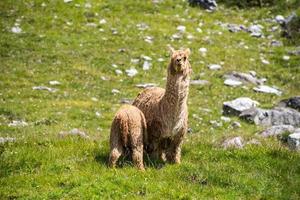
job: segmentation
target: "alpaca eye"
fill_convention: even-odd
[[[185,60],[183,61],[186,61],[186,57],[182,58]]]

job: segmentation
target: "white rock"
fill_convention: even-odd
[[[178,25],[180,26],[177,26],[177,30],[181,32],[185,32],[186,28],[186,27],[182,25]]]
[[[144,41],[151,44],[153,43],[153,37],[149,36],[145,36]]]
[[[177,33],[176,33],[172,35],[172,38],[176,40],[183,38],[182,37],[182,35]]]
[[[227,139],[222,143],[222,147],[225,149],[232,148],[242,149],[244,146],[244,142],[242,137],[239,136],[237,137]]]
[[[205,80],[191,80],[190,83],[190,85],[205,85],[209,84],[209,81]]]
[[[221,116],[221,120],[227,123],[231,121],[231,118],[223,116]]]
[[[91,100],[95,102],[99,101],[98,100],[96,97],[92,97]]]
[[[188,41],[189,40],[190,40],[194,39],[194,36],[190,34],[187,36]]]
[[[23,127],[28,126],[28,123],[22,120],[20,120],[22,121],[14,120],[7,125],[10,127]]]
[[[143,66],[143,70],[145,70],[145,71],[150,69],[151,63],[147,62],[149,61],[144,61]]]
[[[97,111],[96,110],[95,114],[97,117],[101,117],[101,113]]]
[[[140,23],[135,26],[139,29],[137,30],[139,30],[143,31],[150,28],[149,27],[147,24],[143,23]]]
[[[198,33],[202,33],[203,32],[201,28],[196,28],[196,30]]]
[[[112,92],[114,94],[119,94],[120,92],[120,91],[116,89],[112,89],[111,93]]]
[[[139,59],[131,59],[131,63],[134,64],[138,64],[139,63]]]
[[[267,137],[280,135],[285,132],[290,132],[290,133],[294,132],[295,128],[293,126],[289,125],[276,125],[272,126],[268,128],[259,134],[263,137]]]
[[[241,97],[234,100],[230,101],[228,101],[223,103],[223,110],[225,114],[234,114],[236,113],[240,114],[241,112],[256,106],[260,104],[258,102],[251,99],[247,97]]]
[[[62,84],[58,81],[54,80],[53,81],[49,81],[49,84],[55,86],[56,85],[60,85]]]
[[[86,3],[85,6],[85,8],[91,8],[92,7],[91,3]]]
[[[93,28],[97,27],[97,24],[95,23],[87,23],[86,26],[91,27],[95,27]]]
[[[141,84],[136,84],[136,87],[141,88],[145,88],[154,87],[158,85],[154,83],[143,83]]]
[[[8,137],[0,137],[0,144],[3,144],[9,142],[13,142],[17,139],[14,138]]]
[[[234,87],[242,85],[242,82],[236,80],[230,79],[226,79],[224,82],[225,85],[229,86],[233,86]]]
[[[287,61],[291,58],[289,56],[285,55],[283,56],[283,60]]]
[[[206,54],[207,53],[207,49],[203,47],[201,47],[201,49],[200,47],[198,51],[203,54]]]
[[[62,131],[59,133],[59,137],[65,137],[70,135],[71,136],[78,136],[83,138],[87,138],[86,139],[90,137],[84,132],[76,128],[73,129],[67,132]]]
[[[217,64],[212,64],[208,66],[210,70],[220,70],[221,68],[221,66]]]
[[[262,58],[261,58],[262,63],[268,65],[271,63],[267,60]]]
[[[131,77],[135,76],[138,72],[135,68],[129,68],[131,69],[127,69],[125,70],[128,76]]]
[[[118,68],[118,66],[116,64],[112,64],[113,69],[114,68]]]
[[[277,15],[275,18],[275,19],[277,23],[281,24],[285,22],[285,18],[281,15]]]
[[[11,30],[12,32],[18,34],[22,32],[22,29],[20,27],[16,26],[14,27],[12,27]]]
[[[257,87],[254,87],[253,89],[254,91],[259,92],[266,93],[275,94],[279,96],[283,93],[279,90],[275,88],[265,85],[261,85]]]
[[[142,58],[147,61],[152,61],[152,58],[148,56],[142,55],[141,54],[141,58]]]
[[[300,150],[300,132],[295,132],[297,133],[290,134],[288,137],[288,145],[291,150]]]
[[[99,25],[100,23],[102,25],[107,23],[108,22],[104,19],[102,19],[99,21]]]
[[[35,86],[31,88],[34,90],[45,90],[51,92],[55,92],[58,90],[55,88],[51,88],[44,86]]]
[[[158,58],[157,61],[159,62],[163,62],[165,60],[162,58]]]
[[[69,3],[73,1],[74,0],[64,0],[64,3]]]
[[[123,73],[120,69],[116,69],[115,72],[118,76],[119,75],[123,74]]]

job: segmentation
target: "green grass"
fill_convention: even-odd
[[[252,38],[246,33],[231,33],[217,25],[217,21],[249,25],[254,20],[263,25],[266,37],[271,33],[265,31],[273,25],[264,21],[267,18],[274,18],[277,14],[288,15],[292,6],[239,9],[221,3],[218,12],[210,13],[198,8],[190,8],[186,2],[166,0],[159,4],[154,4],[149,1],[130,0],[126,1],[89,1],[93,7],[85,8],[85,1],[76,0],[67,4],[62,1],[2,0],[0,4],[0,102],[0,137],[15,137],[17,142],[0,145],[0,199],[178,199],[300,199],[300,154],[289,150],[276,139],[260,139],[255,135],[261,128],[241,121],[242,129],[231,129],[228,123],[214,129],[209,120],[220,120],[223,102],[242,96],[248,96],[260,102],[262,107],[271,107],[283,98],[300,95],[300,57],[292,56],[288,62],[282,60],[282,56],[295,47],[287,41],[281,38],[279,32],[273,33],[275,39],[284,41],[285,47],[270,47],[268,38]],[[192,50],[191,61],[193,69],[193,78],[198,78],[200,73],[206,73],[202,78],[210,81],[210,86],[191,86],[189,98],[189,125],[193,130],[193,134],[188,134],[183,146],[182,164],[177,165],[162,164],[146,158],[147,172],[138,172],[126,158],[122,160],[121,167],[115,170],[107,168],[106,162],[109,151],[108,142],[110,126],[114,113],[120,106],[119,102],[121,98],[134,98],[140,90],[134,86],[139,83],[152,82],[164,87],[169,54],[167,48],[168,43],[176,48],[188,47]],[[282,97],[252,92],[252,89],[230,88],[223,85],[222,74],[233,70],[246,72],[254,69],[259,75],[268,79],[268,84],[277,86],[284,91]],[[124,74],[117,76],[111,64],[117,64],[122,71],[135,65],[129,62],[131,58],[138,58],[143,54],[153,58],[151,71],[143,71],[140,64],[135,66],[140,73],[131,79]],[[256,138],[262,141],[262,146],[249,146],[241,150],[223,150],[219,145],[225,137],[240,135],[247,139]],[[58,138],[58,132],[78,128],[87,132],[92,139],[88,140],[77,138]],[[188,40],[185,35],[181,41],[171,41],[170,36],[175,33],[177,25],[185,25],[188,33],[194,34],[194,40]],[[32,86],[43,85],[49,86],[49,80],[58,80],[63,84],[55,87],[59,89],[56,93],[32,90]],[[21,118],[30,124],[26,127],[9,127],[7,123]],[[208,70],[207,64],[224,62],[222,70],[215,72]],[[21,34],[10,33],[17,19],[20,19]],[[135,25],[144,22],[151,28],[140,32]],[[143,38],[148,35],[155,37],[153,44],[146,43]],[[205,46],[208,50],[207,56],[203,57],[197,50]],[[268,66],[261,63],[260,54],[272,63]],[[195,31],[201,21],[203,25],[201,34]],[[113,95],[111,89],[120,89],[121,94]],[[101,25],[97,22],[103,18],[107,20],[107,24]],[[96,23],[98,27],[87,27],[86,23]],[[111,27],[118,30],[118,35],[112,35]],[[248,50],[238,45],[242,42],[250,48]],[[201,108],[212,109],[211,113],[203,112]],[[166,60],[161,63],[156,60],[161,57]],[[100,76],[105,76],[110,81],[103,81]],[[119,48],[125,48],[126,52],[119,52]],[[97,117],[95,112],[100,112],[101,116]],[[98,101],[93,101],[91,97],[96,97]],[[41,6],[44,1],[47,7]]]

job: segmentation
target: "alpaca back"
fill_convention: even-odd
[[[137,141],[142,143],[143,142],[143,138],[148,138],[144,136],[148,135],[147,134],[146,131],[146,127],[145,118],[143,114],[137,107],[130,105],[123,105],[117,112],[112,123],[111,130],[111,135],[110,142],[112,146],[114,142],[115,141],[119,139],[124,147],[132,147],[130,146],[135,145],[137,144],[132,144],[132,143]]]

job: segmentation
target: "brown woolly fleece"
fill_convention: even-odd
[[[172,53],[168,69],[168,74],[167,78],[166,89],[155,87],[146,89],[139,94],[134,101],[133,104],[143,112],[147,122],[148,142],[144,144],[146,147],[147,152],[158,157],[173,163],[180,163],[181,155],[181,146],[188,127],[187,123],[188,119],[188,113],[187,100],[188,96],[191,67],[188,58],[190,51],[190,49],[174,51],[172,48]]]
[[[109,167],[115,167],[118,160],[120,156],[124,154],[126,150],[129,150],[132,156],[132,159],[137,168],[144,170],[143,157],[143,144],[147,139],[146,126],[146,122],[145,118],[143,114],[137,107],[130,105],[123,105],[117,112],[114,118],[111,126],[110,141],[110,146]]]

